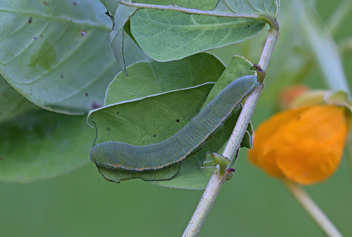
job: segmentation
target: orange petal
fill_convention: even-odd
[[[345,108],[329,105],[323,106],[316,106],[304,111],[297,116],[291,119],[283,126],[278,129],[274,135],[279,137],[280,143],[277,147],[275,159],[278,167],[286,177],[298,183],[305,184],[310,184],[321,181],[329,177],[336,170],[341,159],[348,129],[348,122],[345,113]]]
[[[286,177],[296,182],[303,184],[310,184],[324,180],[332,174],[337,168],[342,156],[344,146],[348,128],[348,123],[345,112],[345,108],[330,105],[307,107],[291,110],[284,111],[275,115],[261,125],[256,131],[253,142],[254,147],[248,154],[250,161],[256,165],[262,168],[270,175],[278,177]]]
[[[285,126],[285,123],[293,117],[295,117],[302,112],[308,109],[308,107],[300,108],[301,109],[289,110],[278,113],[273,116],[268,120],[262,123],[256,131],[254,135],[253,144],[253,149],[249,150],[248,156],[251,162],[257,166],[262,168],[270,175],[278,177],[283,177],[284,175],[281,170],[277,166],[275,160],[277,156],[277,147],[280,143],[280,134],[276,134],[276,132],[281,126]]]

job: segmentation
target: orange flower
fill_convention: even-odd
[[[255,134],[253,142],[254,146],[248,155],[251,162],[256,165],[264,169],[269,175],[279,177],[285,177],[295,182],[302,184],[310,184],[324,180],[334,173],[338,166],[342,156],[348,129],[348,121],[345,108],[333,105],[318,105],[283,111],[275,115],[260,125]]]

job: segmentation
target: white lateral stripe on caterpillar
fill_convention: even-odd
[[[156,170],[183,161],[201,147],[227,119],[241,102],[245,96],[249,94],[253,89],[259,85],[256,76],[244,76],[232,82],[226,87],[202,110],[188,123],[175,134],[169,138],[159,143],[141,146],[137,146],[121,142],[111,141],[100,143],[91,148],[90,155],[90,159],[98,166],[109,168],[117,168],[134,171]]]

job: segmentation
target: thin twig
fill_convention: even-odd
[[[327,236],[334,237],[342,237],[342,235],[339,231],[324,213],[310,197],[302,188],[295,183],[287,179],[283,179],[283,182],[291,193],[307,212],[314,220],[326,234]]]

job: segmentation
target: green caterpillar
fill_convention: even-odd
[[[117,168],[128,171],[144,171],[157,170],[185,160],[203,145],[226,120],[239,105],[245,96],[246,96],[255,88],[259,85],[256,76],[244,76],[234,81],[225,88],[202,110],[188,123],[175,134],[169,138],[159,143],[141,146],[137,146],[121,142],[110,141],[97,144],[90,150],[90,159],[99,167],[112,168]]]

